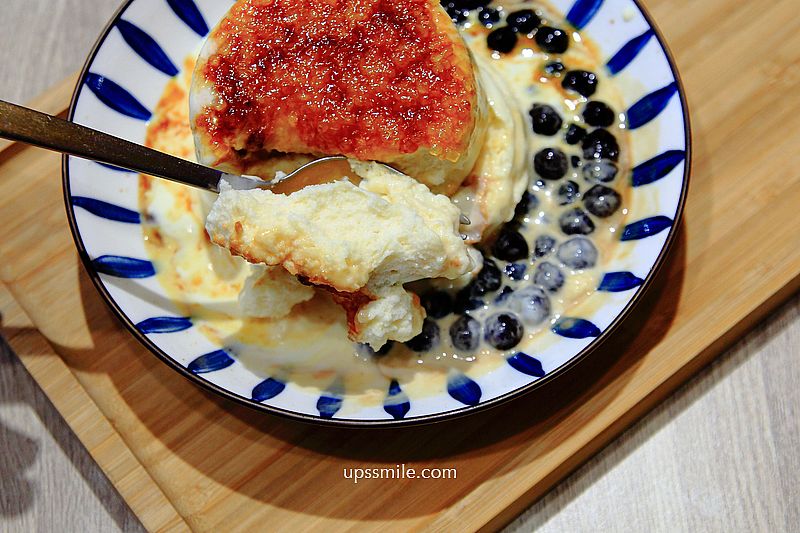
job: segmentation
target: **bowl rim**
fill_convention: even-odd
[[[103,283],[98,272],[93,269],[91,260],[83,244],[71,200],[69,165],[70,155],[62,155],[62,188],[65,208],[70,230],[82,263],[93,284],[114,315],[137,340],[162,361],[196,386],[251,409],[286,419],[324,427],[368,428],[407,427],[424,425],[463,417],[502,405],[551,383],[567,373],[588,356],[603,345],[628,317],[649,290],[671,251],[683,224],[683,215],[688,192],[693,158],[691,123],[685,89],[673,55],[654,19],[641,0],[630,0],[636,6],[651,29],[668,62],[671,73],[677,85],[684,127],[685,159],[681,191],[673,223],[663,246],[638,291],[605,329],[588,345],[567,361],[543,377],[499,396],[478,404],[412,418],[371,420],[367,419],[328,418],[272,406],[246,398],[211,382],[200,375],[191,372],[161,349],[138,329],[113,298]],[[86,76],[98,52],[125,11],[135,0],[124,0],[104,28],[95,42],[80,72],[77,83],[72,95],[66,119],[73,122],[78,100],[81,94]]]

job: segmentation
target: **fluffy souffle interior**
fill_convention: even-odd
[[[271,179],[275,170],[289,170],[320,155],[346,155],[363,181],[357,185],[332,175],[332,183],[310,186],[287,196],[263,190],[238,191],[224,186],[207,219],[206,228],[212,241],[255,265],[261,265],[246,283],[239,301],[248,314],[274,318],[289,314],[293,306],[313,298],[313,290],[326,290],[347,314],[350,339],[379,348],[389,340],[406,341],[420,333],[425,312],[415,294],[405,289],[403,284],[426,279],[467,279],[481,268],[480,253],[470,246],[486,238],[511,217],[528,181],[526,154],[527,134],[517,105],[486,61],[475,62],[455,26],[437,0],[344,0],[336,5],[322,0],[239,0],[208,37],[195,67],[190,96],[190,120],[198,162],[234,173],[249,173]],[[368,161],[383,161],[401,172],[388,171]],[[458,222],[462,212],[473,222],[466,227]]]

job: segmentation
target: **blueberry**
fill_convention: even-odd
[[[394,345],[394,341],[389,340],[378,350],[374,353],[378,356],[382,356],[387,354],[390,352]]]
[[[478,12],[477,18],[481,24],[487,27],[491,27],[496,24],[500,21],[500,12],[496,9],[488,7],[482,7]]]
[[[587,214],[580,208],[572,208],[562,214],[559,218],[559,224],[563,232],[568,235],[574,235],[578,234],[585,235],[591,234],[595,229],[594,224]]]
[[[555,135],[561,129],[562,123],[562,119],[556,110],[551,106],[545,104],[537,103],[532,106],[529,112],[532,122],[534,132],[541,135],[550,136]]]
[[[568,205],[574,203],[578,198],[580,190],[578,184],[570,180],[560,185],[557,194],[559,205]]]
[[[550,300],[545,291],[538,287],[533,286],[529,286],[515,292],[513,296],[509,299],[509,305],[511,309],[518,313],[524,324],[531,326],[535,326],[545,321],[551,315],[551,305]]]
[[[562,178],[566,174],[568,165],[566,155],[560,150],[556,148],[546,148],[538,152],[534,157],[534,169],[542,178],[550,180],[556,180]]]
[[[394,341],[387,341],[378,351],[374,350],[370,345],[361,343],[357,343],[357,349],[360,353],[375,357],[383,356],[389,353],[394,345]]]
[[[462,9],[467,11],[477,9],[481,7],[484,7],[491,3],[491,0],[442,0],[440,3],[446,8]]]
[[[458,312],[464,312],[477,309],[485,305],[484,301],[479,298],[480,295],[474,293],[475,285],[473,283],[461,289],[456,295],[454,309]]]
[[[500,350],[507,350],[516,346],[521,340],[524,332],[524,328],[517,318],[513,314],[507,313],[499,313],[488,318],[485,325],[485,337],[489,344]]]
[[[527,268],[525,264],[519,263],[511,263],[505,266],[504,272],[510,279],[514,280],[519,281],[523,279]]]
[[[514,215],[516,219],[522,218],[529,213],[531,209],[535,209],[539,205],[539,201],[537,197],[529,192],[525,190],[520,201],[515,208],[515,213]]]
[[[487,5],[491,2],[488,0],[442,0],[441,3],[445,10],[454,22],[458,24],[466,21],[470,11]]]
[[[582,166],[582,162],[579,156],[574,155],[570,157],[570,161],[573,168],[578,168]]]
[[[425,308],[427,315],[433,318],[441,318],[445,317],[451,313],[453,308],[453,301],[451,297],[448,293],[441,291],[434,291],[423,295],[420,299],[421,305]]]
[[[597,262],[598,256],[598,252],[594,244],[588,238],[582,237],[575,237],[566,241],[559,246],[557,254],[558,259],[566,266],[573,269],[578,270],[594,267]]]
[[[492,249],[493,255],[499,259],[511,262],[519,260],[527,257],[529,253],[528,245],[524,237],[517,231],[505,229],[501,233],[495,242]]]
[[[516,31],[520,33],[526,34],[530,33],[541,25],[541,19],[535,14],[533,10],[528,9],[524,9],[509,13],[506,20],[508,25]]]
[[[505,26],[493,30],[487,37],[487,46],[491,49],[501,53],[509,53],[515,48],[517,41],[517,35],[512,28]]]
[[[563,63],[559,61],[554,61],[546,64],[544,68],[545,73],[550,76],[557,76],[561,74],[565,69],[565,67]]]
[[[410,340],[405,342],[406,346],[413,351],[418,352],[424,352],[429,350],[439,343],[440,339],[440,330],[438,324],[433,320],[429,318],[426,318],[423,323],[422,332]]]
[[[570,70],[564,77],[562,81],[562,86],[564,89],[576,92],[581,95],[588,98],[594,94],[597,88],[598,81],[597,77],[594,73],[582,70]]]
[[[456,349],[468,352],[473,352],[480,346],[481,326],[479,322],[468,315],[464,314],[457,319],[449,328],[449,332],[453,345]]]
[[[447,13],[455,24],[460,24],[464,22],[468,19],[469,14],[469,10],[453,7],[446,7],[445,9]]]
[[[614,122],[616,117],[614,112],[606,103],[599,101],[589,101],[586,105],[583,112],[583,119],[588,125],[596,127],[610,127]]]
[[[590,213],[602,218],[608,217],[614,214],[619,208],[621,204],[621,196],[614,190],[608,187],[601,185],[596,185],[584,194],[584,204],[586,208]]]
[[[507,286],[503,288],[503,289],[494,300],[494,304],[500,305],[507,300],[509,296],[515,292],[511,287]]]
[[[551,292],[556,292],[564,285],[565,279],[563,274],[557,266],[549,262],[543,262],[538,265],[533,280],[535,284]]]
[[[614,180],[618,172],[617,166],[612,162],[604,160],[592,160],[583,166],[582,170],[582,174],[585,180],[592,182],[599,182],[606,183]]]
[[[489,259],[484,259],[483,267],[473,282],[472,296],[480,296],[499,289],[502,283],[500,270],[495,262]]]
[[[557,54],[565,53],[569,45],[569,39],[568,35],[564,30],[547,26],[543,26],[538,29],[535,39],[541,49],[548,53]]]
[[[547,256],[552,253],[555,249],[556,244],[556,240],[552,236],[546,235],[540,235],[536,240],[534,244],[534,256],[537,258],[543,258]]]
[[[596,129],[583,138],[581,146],[583,151],[583,155],[585,159],[608,159],[616,162],[619,158],[619,145],[615,137],[608,130],[602,129]]]
[[[586,135],[587,131],[582,127],[575,124],[570,124],[565,135],[565,140],[569,145],[574,145],[581,141]]]

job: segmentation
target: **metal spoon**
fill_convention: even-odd
[[[53,116],[0,100],[0,137],[146,174],[218,193],[220,183],[223,178],[236,189],[272,188],[271,184],[253,176],[238,176],[204,166]],[[321,170],[321,166],[337,162],[337,171],[350,170],[344,157],[336,156],[318,159],[310,162],[291,173],[278,183],[283,183],[281,192],[288,191],[289,181],[312,167]]]
[[[312,184],[323,183],[346,176],[356,183],[361,180],[350,168],[345,156],[330,156],[314,160],[293,171],[277,182],[266,182],[254,176],[242,176],[230,174],[166,154],[143,146],[63,119],[0,100],[0,137],[154,176],[218,193],[221,180],[225,180],[236,189],[243,190],[257,188],[268,189],[278,193],[290,193]],[[461,223],[465,225],[470,223],[466,216],[462,214]]]

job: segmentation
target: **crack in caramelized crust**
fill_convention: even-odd
[[[437,0],[239,0],[211,34],[197,66],[193,90],[194,132],[214,156],[210,163],[242,170],[266,153],[339,154],[362,160],[376,160],[392,163],[440,191],[452,192],[470,171],[477,155],[468,153],[471,144],[480,144],[484,131],[479,124],[485,112],[470,55],[459,33]],[[456,168],[457,183],[444,183],[451,178],[443,171],[419,178],[414,171],[432,162]]]

